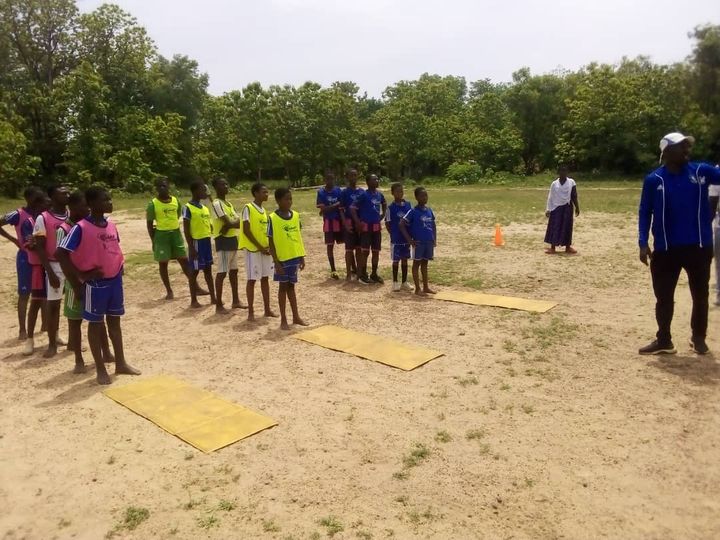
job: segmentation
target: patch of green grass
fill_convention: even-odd
[[[127,530],[131,531],[136,529],[138,526],[149,518],[150,514],[148,509],[140,507],[132,507],[132,506],[125,509],[122,520],[110,531],[107,533],[106,538],[112,538],[118,533],[123,530]]]
[[[429,457],[431,453],[429,448],[425,445],[421,443],[416,443],[410,453],[405,456],[403,456],[402,461],[404,468],[411,468],[417,466]]]
[[[264,520],[262,521],[263,531],[266,532],[280,532],[281,528],[275,521],[271,519],[272,520]]]
[[[444,430],[437,432],[434,438],[436,442],[444,443],[449,443],[452,439],[451,435],[445,430]]]
[[[206,516],[201,516],[196,519],[197,525],[201,528],[207,530],[212,528],[219,527],[221,521],[213,514]]]
[[[233,470],[233,467],[228,464],[224,464],[219,466],[215,467],[215,472],[222,474],[228,475],[232,474]]]
[[[403,505],[404,506],[406,506],[408,503],[409,499],[406,495],[402,495],[395,498],[394,501]]]
[[[393,473],[392,477],[397,480],[405,480],[409,477],[409,473],[406,471],[398,471],[394,473]]]
[[[478,440],[483,438],[486,434],[485,430],[480,428],[481,429],[472,429],[467,431],[466,434],[466,439],[469,440]]]
[[[218,504],[217,509],[223,511],[231,511],[235,509],[237,504],[233,501],[226,500],[222,499],[224,500],[220,500]]]
[[[472,376],[465,377],[459,378],[457,380],[459,385],[463,387],[465,387],[471,385],[477,385],[479,384],[479,380],[474,375]]]
[[[344,526],[336,517],[331,515],[320,520],[319,523],[321,526],[325,527],[326,531],[328,537],[333,537],[340,532],[344,531]]]
[[[358,530],[360,531],[356,531],[356,537],[365,540],[371,540],[373,537],[372,533],[368,532],[370,531]]]
[[[146,266],[155,265],[156,263],[154,260],[153,255],[151,251],[141,251],[139,252],[131,253],[125,256],[125,260],[124,267],[126,271],[131,271]]]
[[[555,344],[561,344],[575,337],[579,329],[578,325],[566,322],[561,317],[555,317],[546,325],[538,325],[529,327],[524,333],[527,337],[532,338],[541,349],[546,349]]]
[[[512,387],[506,383],[504,383],[500,386],[500,390],[505,391],[509,390]]]
[[[206,503],[207,498],[203,497],[202,499],[193,499],[193,498],[189,496],[189,498],[188,502],[183,505],[183,509],[187,510],[191,510],[197,507]]]

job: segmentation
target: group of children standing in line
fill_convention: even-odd
[[[104,364],[115,362],[117,374],[140,374],[125,361],[120,318],[124,313],[123,269],[125,261],[116,225],[105,216],[113,211],[111,195],[100,186],[70,193],[66,187],[54,186],[46,191],[31,186],[24,191],[26,205],[0,218],[0,234],[17,245],[18,305],[19,339],[25,341],[23,355],[33,354],[36,322],[40,313],[50,342],[44,356],[53,357],[64,343],[58,334],[62,299],[69,328],[68,350],[75,352],[75,373],[85,373],[81,335],[82,320],[88,321],[88,339],[100,385],[112,382]],[[167,299],[174,299],[168,271],[169,261],[177,260],[188,280],[192,308],[200,307],[199,297],[208,295],[218,314],[230,313],[222,299],[226,276],[230,285],[233,309],[247,308],[249,321],[255,321],[255,284],[260,281],[264,317],[277,317],[270,305],[270,275],[278,285],[278,300],[282,330],[291,328],[285,309],[289,302],[293,325],[308,326],[299,314],[295,289],[300,271],[306,266],[300,214],[292,209],[292,192],[286,188],[275,189],[276,211],[265,210],[270,190],[260,182],[251,186],[252,199],[239,213],[227,199],[229,187],[225,179],[214,179],[215,198],[211,198],[203,180],[191,183],[191,200],[184,206],[171,193],[167,178],[156,181],[156,195],[146,207],[146,223]],[[417,295],[434,294],[428,283],[427,266],[436,245],[435,215],[427,205],[428,196],[425,188],[415,188],[416,207],[405,201],[401,183],[391,185],[393,200],[388,206],[374,174],[367,177],[367,190],[357,187],[357,170],[347,172],[347,185],[343,190],[336,186],[333,173],[326,173],[324,186],[317,192],[317,207],[321,215],[331,278],[339,279],[334,260],[334,244],[345,245],[346,279],[363,284],[384,283],[378,272],[383,222],[390,236],[394,291],[411,290],[408,280],[408,259],[413,259],[412,273]],[[238,286],[238,252],[242,249],[245,257],[247,307],[240,300]],[[15,238],[2,229],[3,225],[15,226]],[[213,242],[218,264],[214,276]],[[202,270],[206,290],[197,281]]]

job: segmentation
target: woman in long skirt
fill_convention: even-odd
[[[550,248],[546,249],[546,254],[556,254],[556,246],[564,246],[567,254],[577,254],[576,250],[572,248],[572,237],[574,216],[579,216],[580,212],[577,193],[576,182],[567,176],[568,168],[562,165],[558,170],[558,178],[552,182],[549,192],[545,216],[549,218],[545,238],[545,243],[550,244]]]

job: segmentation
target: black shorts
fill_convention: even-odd
[[[345,240],[345,236],[343,232],[339,231],[335,232],[330,231],[328,232],[324,232],[324,236],[325,244],[328,245],[339,244],[343,244]]]
[[[344,235],[344,242],[346,251],[352,251],[360,247],[360,236],[354,228],[350,231],[345,230]]]
[[[370,251],[379,252],[381,248],[382,231],[368,231],[361,233],[360,238],[360,244],[361,248],[365,251]]]

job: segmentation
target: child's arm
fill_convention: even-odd
[[[36,242],[33,251],[35,251],[39,258],[47,274],[49,284],[54,288],[57,288],[61,285],[58,277],[50,264],[46,250],[46,243],[51,240],[46,236],[35,236]]]
[[[434,247],[438,246],[437,245],[437,232],[436,219],[434,213],[433,214],[433,231]]]
[[[6,231],[2,228],[7,224],[6,218],[3,216],[0,220],[0,235],[10,241],[16,245],[18,249],[22,248],[20,241]]]
[[[382,207],[381,220],[384,220],[385,217],[387,212],[387,204],[385,199],[383,196],[382,203]]]
[[[280,275],[284,275],[284,270],[282,266],[282,263],[278,260],[272,236],[269,236],[269,250],[274,262],[274,270],[276,274]]]
[[[575,216],[579,216],[580,214],[580,210],[577,192],[576,186],[573,186],[571,192],[571,200],[575,208]]]
[[[384,220],[385,222],[385,226],[388,233],[391,234],[391,215],[388,215],[386,212]]]
[[[262,247],[253,234],[250,226],[250,222],[244,219],[243,224],[243,232],[248,240],[254,245],[256,246],[259,251],[265,254],[270,254],[269,248]]]
[[[304,270],[305,266],[305,257],[301,257],[300,259],[299,268],[300,270]]]
[[[190,224],[190,219],[186,216],[184,216],[183,223],[183,230],[186,241],[188,245],[188,254],[191,259],[197,258],[197,253],[193,241],[191,233]]]
[[[154,206],[151,200],[146,209],[146,223],[148,234],[152,242],[154,242],[155,230],[154,222],[155,218]]]
[[[78,270],[73,264],[70,259],[70,252],[60,247],[56,249],[55,255],[61,267],[66,278],[75,292],[76,298],[80,299],[82,296],[82,284]]]
[[[407,222],[404,218],[400,220],[399,224],[399,228],[404,238],[406,239],[407,243],[414,247],[415,247],[416,243],[415,242],[411,237],[407,229]]]

